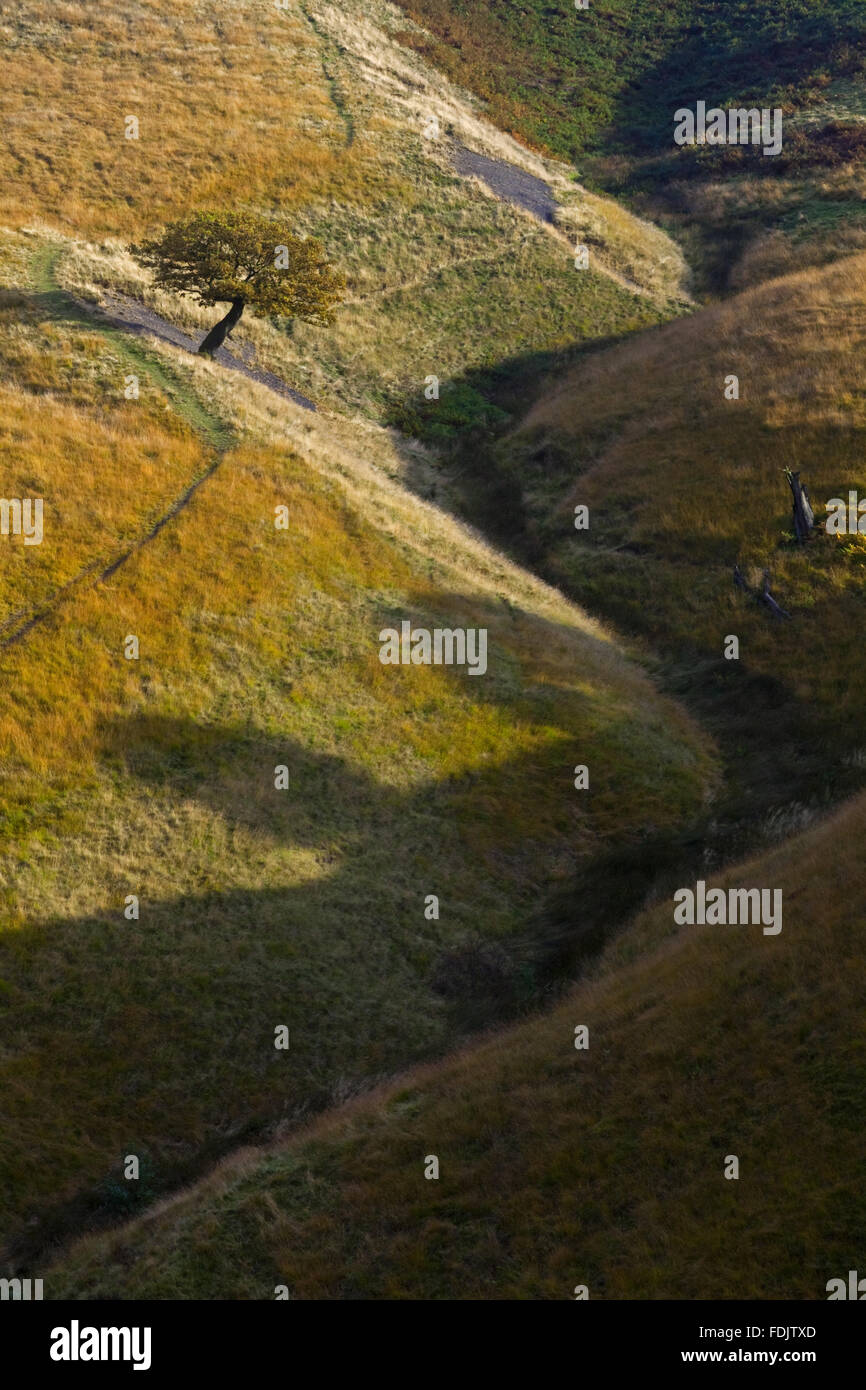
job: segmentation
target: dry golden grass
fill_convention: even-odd
[[[90,566],[105,567],[149,529],[207,464],[200,440],[173,415],[167,414],[155,391],[142,406],[123,400],[123,365],[105,351],[99,338],[73,343],[71,335],[40,324],[28,339],[17,333],[14,355],[0,347],[12,383],[0,388],[0,460],[5,498],[43,498],[44,535],[41,544],[25,547],[21,537],[4,538],[0,555],[0,622],[13,624],[16,613],[25,617]],[[79,366],[83,360],[103,378],[100,384],[114,404],[108,408],[71,403],[59,385],[72,351]]]
[[[255,0],[235,0],[229,8],[218,0],[179,0],[170,7],[139,0],[118,7],[28,0],[1,13],[6,72],[0,104],[2,198],[0,216],[15,225],[41,212],[63,230],[136,233],[195,207],[244,201],[253,205],[298,207],[327,189],[334,199],[387,196],[389,190],[373,152],[363,137],[347,149],[345,127],[322,72],[318,41],[297,4],[286,12]],[[139,120],[139,139],[125,138],[126,116]]]
[[[226,11],[219,3],[119,7],[109,23],[83,5],[66,7],[62,20],[40,0],[30,0],[15,17],[5,16],[12,49],[3,98],[10,146],[0,157],[0,219],[76,239],[61,273],[65,286],[98,300],[106,291],[132,293],[192,332],[203,332],[214,319],[191,300],[159,293],[124,248],[182,210],[238,205],[295,215],[300,231],[318,236],[348,279],[350,293],[333,329],[271,323],[245,314],[234,339],[254,348],[260,362],[318,401],[379,419],[417,395],[430,371],[447,383],[508,360],[560,353],[597,336],[620,336],[675,312],[685,269],[679,252],[661,231],[576,186],[567,166],[537,156],[487,124],[470,98],[388,37],[397,13],[375,0],[358,7],[294,0],[287,11],[245,0]],[[579,225],[593,241],[591,271],[575,272],[571,236],[541,224],[453,172],[452,140],[520,166],[550,183],[569,234]],[[124,138],[123,113],[139,116],[140,139]],[[34,65],[48,96],[39,107],[31,97]],[[439,139],[423,138],[429,117],[439,120]]]
[[[286,10],[255,0],[236,0],[229,10],[217,0],[179,0],[170,9],[144,1],[96,10],[79,0],[59,6],[30,0],[0,14],[0,33],[8,46],[0,118],[5,140],[0,163],[0,219],[15,226],[42,216],[64,232],[137,235],[190,208],[242,204],[302,211],[314,204],[333,218],[342,204],[381,210],[387,203],[425,208],[438,182],[423,171],[426,163],[450,170],[446,146],[451,136],[552,182],[555,192],[571,204],[577,198],[569,167],[533,153],[483,120],[471,98],[391,39],[388,32],[403,21],[392,6],[371,0],[350,9],[321,0],[292,0]],[[587,196],[595,227],[616,270],[624,262],[663,299],[675,293],[685,267],[671,242],[609,200]],[[430,116],[440,121],[440,142],[421,139]],[[137,140],[124,135],[129,115],[140,123]],[[667,246],[668,269],[656,253],[662,240]],[[411,267],[418,276],[422,259],[416,254]],[[412,245],[401,237],[404,257]]]
[[[592,358],[572,373],[532,411],[510,447],[524,450],[528,441],[557,440],[569,462],[549,485],[535,522],[544,529],[554,562],[563,575],[595,576],[621,609],[652,587],[653,604],[632,609],[650,640],[669,646],[687,644],[720,657],[726,633],[740,635],[742,660],[750,669],[785,683],[795,698],[825,715],[858,721],[863,705],[858,613],[862,593],[864,552],[857,536],[838,542],[818,529],[811,545],[802,548],[784,541],[791,528],[790,495],[782,470],[800,470],[818,513],[829,499],[863,487],[863,441],[866,424],[866,259],[858,256],[832,266],[791,275]],[[751,579],[770,566],[779,603],[795,614],[795,621],[779,625],[737,592],[730,580],[735,561]],[[589,504],[592,521],[588,544],[580,547],[569,532],[572,507],[578,502]],[[739,376],[741,400],[725,400],[725,378]]]
[[[556,885],[616,836],[674,825],[696,813],[713,779],[713,759],[695,730],[586,615],[400,484],[408,453],[388,431],[302,410],[213,364],[157,344],[150,350],[65,313],[62,296],[25,285],[20,251],[36,238],[9,237],[3,261],[24,285],[18,323],[0,336],[12,385],[9,433],[21,490],[37,481],[69,504],[39,601],[62,574],[118,543],[143,537],[171,488],[184,486],[213,455],[190,424],[227,421],[238,439],[185,509],[107,581],[74,588],[22,642],[0,653],[6,697],[0,723],[3,766],[0,987],[9,1043],[2,1062],[7,1109],[0,1147],[7,1238],[33,1213],[43,1240],[98,1211],[122,1214],[129,1192],[117,1183],[118,1155],[140,1149],[157,1178],[141,1198],[175,1183],[250,1127],[267,1130],[453,1043],[459,1027],[429,982],[442,954],[468,940],[509,940]],[[385,669],[378,661],[378,630],[405,615],[426,626],[485,626],[490,634],[491,674],[478,683],[438,668]],[[290,1076],[274,1065],[273,1027],[288,1010],[297,1047]],[[141,400],[117,402],[120,350],[139,354]],[[589,803],[570,788],[577,757],[598,768]],[[291,798],[273,792],[274,767],[291,766]],[[442,920],[426,923],[422,899],[441,892]],[[141,899],[140,922],[122,915],[128,893]],[[274,529],[276,504],[289,506],[289,532]],[[142,644],[138,662],[123,659],[128,633]],[[88,528],[111,489],[98,538]]]

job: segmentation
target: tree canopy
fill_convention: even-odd
[[[157,284],[166,289],[190,295],[206,306],[230,301],[233,310],[208,335],[199,351],[212,351],[232,329],[246,306],[268,315],[300,319],[313,324],[331,324],[346,285],[342,273],[329,263],[319,240],[298,236],[286,219],[270,218],[247,212],[198,212],[168,224],[161,234],[130,247],[133,255],[153,272]]]

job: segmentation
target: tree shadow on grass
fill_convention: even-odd
[[[382,784],[355,760],[313,750],[290,736],[267,736],[252,725],[212,725],[145,712],[105,724],[101,732],[104,763],[121,784],[130,780],[149,792],[157,843],[176,844],[177,828],[206,844],[182,869],[188,890],[152,900],[118,867],[105,909],[88,917],[57,917],[0,937],[0,1002],[7,1048],[5,1149],[0,1178],[15,1206],[6,1257],[14,1268],[32,1267],[56,1242],[118,1220],[191,1179],[242,1142],[264,1139],[418,1061],[440,1055],[472,1031],[500,1024],[547,1003],[628,914],[641,904],[657,874],[662,833],[631,831],[632,866],[591,852],[568,880],[545,881],[544,851],[570,842],[572,821],[526,838],[534,807],[521,807],[513,826],[502,813],[539,777],[539,752],[530,750],[444,778],[400,786]],[[571,735],[584,695],[553,703],[542,687],[537,708]],[[510,676],[494,670],[491,681],[460,676],[474,701],[502,702]],[[218,856],[227,841],[246,881],[226,888]],[[562,744],[562,804],[573,806],[571,747]],[[488,603],[491,625],[520,623],[521,613]],[[139,1188],[123,1179],[124,1159],[134,1153],[143,1163]],[[557,905],[555,941],[542,909],[555,887]],[[140,897],[139,919],[124,917],[124,900],[132,892]],[[274,768],[289,768],[289,790],[274,788]],[[492,844],[475,840],[475,827],[494,824]],[[275,1048],[275,1028],[289,1028],[289,1050]],[[439,920],[424,915],[431,893],[440,899]],[[632,713],[611,716],[628,740]],[[550,622],[547,640],[556,641],[558,624]],[[28,1191],[26,1207],[11,1193]]]

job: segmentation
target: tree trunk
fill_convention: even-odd
[[[786,468],[785,472],[793,497],[793,518],[794,532],[798,542],[806,542],[814,526],[814,514],[811,507],[807,489],[804,484],[800,483],[800,474]]]
[[[197,350],[200,355],[212,356],[221,345],[240,319],[245,306],[244,300],[235,298],[232,302],[229,312],[216,324],[211,329]]]

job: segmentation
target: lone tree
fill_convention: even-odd
[[[169,224],[159,236],[130,247],[134,257],[154,271],[156,283],[166,289],[193,296],[205,307],[228,302],[230,311],[210,329],[197,352],[212,356],[235,327],[247,305],[266,315],[299,318],[308,323],[330,324],[345,287],[344,276],[327,262],[322,245],[315,239],[296,236],[286,221],[242,212],[211,213],[199,212]]]

